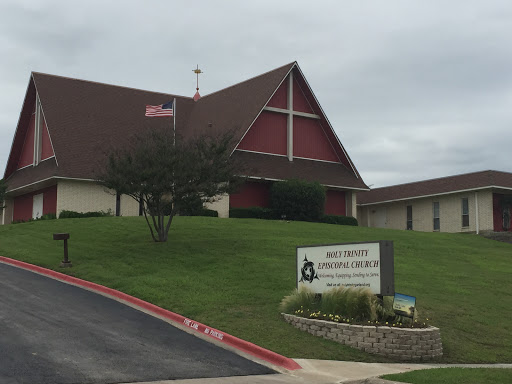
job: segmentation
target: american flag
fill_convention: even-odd
[[[167,103],[159,105],[153,106],[155,105],[146,105],[146,111],[145,116],[150,117],[158,117],[173,116],[173,103],[172,101]]]

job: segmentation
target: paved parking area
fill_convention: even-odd
[[[276,373],[269,368],[246,359],[232,352],[189,334],[161,320],[101,295],[28,271],[0,263],[0,383],[5,384],[29,383],[33,384],[112,383],[146,382],[166,380],[255,375],[263,375]]]

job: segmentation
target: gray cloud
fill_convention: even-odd
[[[371,1],[367,2],[347,1],[281,1],[238,2],[230,1],[152,1],[151,5],[133,0],[120,2],[67,2],[56,0],[39,3],[13,0],[0,3],[0,147],[0,168],[4,169],[30,72],[34,70],[96,81],[192,96],[195,91],[195,77],[191,71],[198,63],[205,72],[201,79],[201,95],[212,92],[292,61],[297,60],[339,137],[367,183],[380,186],[485,169],[510,170],[508,151],[512,137],[512,53],[509,42],[512,31],[512,5],[507,1]]]

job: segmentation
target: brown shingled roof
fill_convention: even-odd
[[[368,190],[368,188],[360,178],[356,178],[353,173],[346,168],[346,166],[340,163],[334,163],[295,158],[291,163],[285,156],[268,155],[237,150],[233,153],[234,158],[244,163],[255,167],[248,172],[247,176],[272,180],[282,180],[294,178],[298,178],[310,181],[316,181],[324,185],[352,189]]]
[[[188,127],[186,135],[194,135],[206,132],[213,134],[219,134],[228,131],[236,132],[235,142],[239,142],[275,91],[296,63],[291,63],[276,69],[200,98],[195,105]]]
[[[493,187],[512,188],[512,173],[491,170],[483,171],[427,180],[373,189],[370,191],[358,194],[358,205],[375,204],[391,201],[408,199],[434,195],[453,193],[459,191],[463,191]]]
[[[258,76],[205,96],[196,101],[189,97],[185,97],[39,73],[32,73],[4,177],[8,180],[9,190],[50,177],[94,179],[99,161],[110,148],[124,145],[133,134],[155,129],[172,129],[173,118],[145,118],[145,104],[157,105],[176,99],[176,132],[187,138],[206,133],[216,135],[229,131],[234,132],[236,144],[240,141],[290,71],[299,71],[296,61]],[[249,161],[251,168],[262,167],[258,174],[270,178],[280,178],[298,177],[311,178],[318,174],[324,184],[367,189],[354,168],[350,170],[351,163],[346,165],[307,161],[296,159],[290,164],[276,160],[275,156],[236,154]],[[33,168],[16,170],[18,158],[22,149],[36,91],[41,101],[42,109],[55,154],[55,159],[46,161]]]

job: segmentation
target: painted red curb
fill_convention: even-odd
[[[64,281],[113,296],[142,308],[148,311],[175,322],[184,325],[197,332],[210,337],[253,356],[289,370],[295,370],[303,368],[299,364],[292,359],[278,354],[249,342],[194,321],[176,313],[167,310],[145,301],[116,290],[94,283],[48,269],[20,261],[0,256],[0,261],[9,264],[55,278],[59,280]]]

